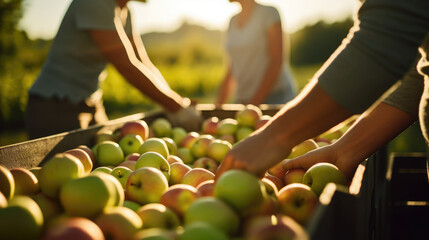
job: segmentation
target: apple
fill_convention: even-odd
[[[321,162],[315,164],[308,169],[304,174],[302,182],[307,185],[311,188],[311,190],[315,192],[317,196],[320,196],[327,183],[332,182],[336,184],[347,186],[347,181],[343,173],[333,164],[325,162]]]
[[[172,127],[171,123],[166,119],[164,118],[156,118],[150,125],[150,127],[153,131],[156,137],[170,137],[171,133]]]
[[[4,208],[7,207],[8,202],[6,198],[3,194],[4,193],[0,192],[0,208]]]
[[[184,128],[180,127],[173,127],[171,131],[171,136],[170,136],[176,144],[178,147],[182,141],[186,136],[188,133]]]
[[[179,145],[179,148],[186,148],[191,149],[192,146],[198,138],[200,134],[196,132],[192,131],[190,132],[188,132],[184,138],[182,140]]]
[[[228,236],[232,236],[238,232],[240,223],[240,219],[239,215],[235,212],[233,208],[226,203],[220,199],[213,197],[204,197],[195,200],[189,207],[185,213],[184,218],[184,225],[185,227],[193,223],[198,222],[205,222],[211,225],[220,230]]]
[[[200,196],[204,197],[207,196],[214,196],[214,191],[215,181],[213,180],[207,180],[199,184],[196,188],[196,189]]]
[[[167,159],[166,159],[167,161],[170,165],[170,167],[172,163],[178,162],[183,163],[183,160],[179,157],[176,155],[169,155]]]
[[[127,181],[129,176],[133,171],[129,168],[122,166],[118,166],[114,168],[113,168],[111,173],[110,174],[119,180],[119,181],[124,189],[126,188]]]
[[[91,174],[99,172],[102,172],[110,174],[112,172],[112,168],[107,166],[102,166],[95,168],[91,173]]]
[[[217,170],[219,165],[216,160],[213,159],[208,157],[202,157],[194,161],[193,166],[193,168],[203,168],[208,170],[214,174],[216,173],[216,169]]]
[[[198,240],[202,239],[207,240],[226,240],[230,239],[227,235],[219,229],[206,222],[194,222],[184,227],[183,231],[179,233],[178,239],[183,240]]]
[[[272,175],[281,180],[284,185],[283,179],[286,172],[286,171],[283,167],[284,163],[288,161],[287,159],[281,161],[267,170],[268,173]]]
[[[82,162],[72,155],[61,153],[56,154],[45,163],[43,165],[39,175],[39,186],[42,192],[48,196],[56,199],[59,195],[60,189],[62,185],[73,179],[79,178],[85,175],[84,168]]]
[[[142,220],[137,213],[130,209],[122,206],[118,206],[107,209],[95,219],[95,222],[99,227],[102,231],[106,239],[133,239],[134,234],[135,234],[142,228],[143,224]]]
[[[160,154],[165,158],[167,158],[169,154],[168,146],[167,145],[164,140],[163,140],[160,138],[149,138],[141,145],[138,151],[139,154],[142,154],[148,152],[156,152]]]
[[[228,152],[232,149],[232,144],[229,142],[224,140],[216,139],[217,140],[213,140],[209,145],[207,151],[207,156],[215,160],[220,164],[223,160]]]
[[[261,180],[265,187],[265,190],[268,195],[271,195],[276,196],[278,192],[278,188],[277,187],[270,179],[263,177]]]
[[[260,204],[263,200],[265,191],[263,183],[254,175],[248,172],[241,170],[236,169],[232,169],[225,172],[217,179],[216,184],[214,190],[214,196],[224,201],[231,206],[236,210],[243,215],[246,215],[249,210]]]
[[[144,140],[143,139],[140,135],[134,134],[127,134],[120,139],[118,143],[124,153],[124,155],[128,155],[134,153],[138,153],[140,147],[143,143]]]
[[[293,183],[301,183],[303,182],[303,178],[306,171],[307,170],[296,168],[298,169],[291,169],[286,172],[284,176],[284,181],[285,185],[287,185]]]
[[[202,182],[208,180],[213,180],[215,176],[215,174],[206,169],[202,168],[193,168],[184,175],[181,182],[183,184],[192,185],[190,186],[196,187]]]
[[[119,165],[123,160],[124,162],[124,154],[122,149],[118,143],[111,141],[104,141],[97,144],[93,147],[93,151],[96,158],[98,164],[102,166],[115,166]]]
[[[312,139],[307,139],[294,147],[291,152],[287,159],[290,159],[295,158],[304,154],[310,151],[317,149],[318,147],[317,143]]]
[[[237,130],[236,135],[235,133],[236,138],[236,141],[240,141],[246,138],[255,131],[254,130],[254,129],[250,127],[244,126],[240,126]]]
[[[43,228],[44,221],[42,212],[40,208],[34,200],[27,196],[18,195],[8,201],[8,206],[4,208],[0,208],[0,235],[2,239],[39,239]]]
[[[201,132],[204,134],[209,134],[214,136],[217,135],[217,129],[219,121],[219,118],[214,116],[203,120],[201,128]]]
[[[71,216],[77,216],[91,218],[95,217],[107,208],[115,205],[116,198],[114,195],[116,191],[106,178],[100,176],[107,173],[99,173],[97,174],[89,175],[66,182],[61,189],[60,196],[60,201],[66,213]]]
[[[167,180],[170,178],[170,166],[166,159],[160,154],[156,152],[144,152],[139,158],[136,163],[135,168],[136,169],[138,169],[144,167],[153,167],[159,169],[165,176]]]
[[[227,135],[219,136],[218,138],[219,140],[223,140],[228,142],[233,145],[234,143],[235,145],[236,141],[235,135],[229,134],[225,134]]]
[[[301,183],[292,183],[280,189],[277,195],[277,200],[278,198],[280,212],[285,215],[288,215],[301,224],[304,225],[310,220],[318,204],[318,196],[311,190],[309,186]]]
[[[214,139],[215,138],[211,135],[207,134],[203,134],[199,136],[198,136],[196,140],[192,145],[191,148],[191,152],[195,158],[199,158],[207,156],[207,150],[209,145]]]
[[[264,125],[270,121],[272,117],[268,115],[264,115],[262,116],[261,116],[259,120],[256,123],[254,129],[255,127],[255,130],[259,129],[264,126],[266,126]]]
[[[147,123],[143,120],[137,120],[135,121],[130,121],[125,123],[120,129],[120,137],[122,138],[127,135],[130,134],[135,134],[139,135],[142,139],[143,141],[147,139],[149,135],[149,127]]]
[[[168,150],[169,154],[176,155],[177,155],[177,149],[178,149],[177,145],[172,138],[168,137],[162,137],[164,138],[160,138],[166,143]]]
[[[192,169],[192,168],[187,165],[183,163],[177,162],[179,163],[172,163],[170,166],[170,177],[169,182],[170,186],[173,185],[181,183],[182,180],[184,175]]]
[[[62,207],[57,199],[55,199],[51,198],[40,192],[36,194],[31,196],[30,196],[38,205],[40,208],[42,212],[44,221],[45,224],[50,222],[51,220],[60,215],[63,211]]]
[[[136,161],[130,160],[126,160],[124,161],[117,166],[121,166],[126,167],[133,171],[135,170]]]
[[[326,139],[332,141],[340,138],[343,134],[342,130],[335,127],[319,135],[318,138]]]
[[[140,210],[141,205],[133,201],[127,200],[125,200],[123,204],[123,206],[128,208],[136,212],[138,211],[139,208]]]
[[[15,191],[15,182],[12,174],[9,169],[2,165],[0,165],[0,192],[8,199],[12,199],[14,195]]]
[[[144,229],[139,231],[134,237],[135,239],[144,240],[177,240],[177,234],[175,230],[170,230],[158,228],[150,228],[148,229]]]
[[[131,173],[128,179],[126,190],[127,198],[132,201],[136,202],[143,205],[149,203],[159,202],[163,193],[169,188],[168,181],[164,174],[158,169],[153,167],[144,167],[137,169],[132,173]]]
[[[182,147],[178,149],[177,156],[186,164],[187,164],[191,165],[194,161],[195,159],[190,149],[188,148]]]
[[[76,148],[84,150],[90,157],[90,158],[94,167],[95,163],[96,165],[96,161],[94,153],[93,153],[91,148],[86,145],[80,145]]]
[[[89,174],[92,170],[93,166],[93,163],[91,158],[89,154],[84,150],[80,148],[75,148],[64,152],[64,153],[73,155],[74,156],[78,158],[82,163],[84,168],[85,174]]]
[[[124,158],[124,161],[137,161],[138,159],[141,155],[142,154],[136,153],[132,153],[128,155]]]
[[[234,136],[238,128],[238,123],[236,119],[230,118],[225,118],[218,123],[218,136],[231,135],[233,135]]]
[[[95,173],[97,174],[106,181],[106,182],[109,186],[109,190],[111,191],[111,195],[113,196],[113,206],[122,206],[124,202],[125,198],[125,190],[122,186],[118,179],[111,175],[112,174],[106,174],[101,172],[99,173]]]
[[[238,110],[235,115],[235,118],[240,126],[244,126],[252,128],[255,128],[256,124],[262,116],[262,112],[260,108],[254,105],[248,104],[250,105],[246,105],[244,109]]]
[[[195,187],[189,185],[183,184],[177,184],[172,186],[166,191],[165,191],[161,197],[160,203],[174,211],[181,219],[185,213],[193,202],[200,197]]]
[[[36,177],[38,180],[39,176],[40,170],[43,168],[39,166],[35,167],[33,167],[29,169]]]
[[[261,215],[250,218],[244,223],[244,235],[245,239],[252,240],[279,239],[310,239],[303,227],[293,219],[291,217],[279,214],[275,214],[273,215]]]
[[[283,188],[285,184],[284,185],[284,181],[271,174],[267,172],[266,172],[263,178],[265,178],[271,181],[276,185],[277,189],[279,189]]]
[[[13,176],[15,184],[15,195],[31,195],[35,194],[40,191],[38,180],[34,174],[30,171],[28,169],[22,168],[14,168],[10,169],[10,171]]]
[[[59,220],[47,227],[43,235],[42,239],[47,240],[71,240],[75,239],[96,240],[104,240],[105,238],[100,228],[92,221],[86,218],[80,217],[67,217]]]
[[[94,143],[95,145],[104,141],[111,141],[116,142],[118,140],[116,136],[115,136],[111,130],[106,130],[104,129],[97,132],[94,137]]]
[[[169,229],[174,230],[181,225],[180,219],[176,213],[172,210],[164,205],[160,203],[149,203],[139,208],[137,211],[138,216],[141,218],[144,224],[143,227],[144,229],[149,228],[156,228]]]

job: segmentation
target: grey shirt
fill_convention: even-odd
[[[281,21],[278,11],[273,7],[256,4],[255,8],[250,19],[243,28],[237,25],[237,15],[232,17],[227,33],[227,39],[226,46],[231,62],[232,75],[237,82],[236,93],[235,91],[236,102],[246,102],[250,100],[258,90],[262,81],[270,60],[269,58],[267,33],[269,28],[274,24]],[[275,85],[271,91],[272,94],[277,91],[290,92],[294,93],[294,84],[288,66],[283,67],[278,77]],[[294,97],[292,95],[290,99]]]
[[[80,102],[94,94],[99,88],[100,77],[108,62],[90,35],[89,30],[116,30],[113,20],[117,5],[115,0],[73,0],[70,5],[63,19],[59,29],[54,39],[47,59],[38,77],[29,90],[29,94],[39,96],[47,99],[52,98],[66,99],[71,102]],[[125,26],[126,33],[131,35],[131,20],[129,10]]]

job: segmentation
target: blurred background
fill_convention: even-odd
[[[145,3],[131,1],[129,5],[134,17],[133,21],[140,32],[150,58],[162,73],[172,88],[182,95],[195,99],[200,103],[212,103],[226,69],[224,45],[224,34],[230,18],[239,11],[239,5],[225,0],[149,0]],[[27,140],[25,128],[25,109],[28,95],[27,91],[39,73],[48,53],[50,45],[65,12],[72,0],[0,0],[0,146],[21,142]],[[290,52],[283,55],[288,58],[296,81],[301,90],[322,64],[338,46],[346,35],[353,22],[352,17],[359,5],[359,0],[256,0],[260,3],[277,7],[281,15],[285,39],[290,45]],[[108,77],[102,84],[106,111],[110,119],[116,118],[135,113],[152,110],[158,107],[132,87],[118,74],[114,67],[107,66]],[[394,144],[395,149],[419,151],[425,148],[417,125],[410,128],[398,142]]]

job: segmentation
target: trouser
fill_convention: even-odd
[[[62,100],[54,98],[52,99],[46,99],[36,96],[29,96],[26,112],[26,122],[28,135],[29,139],[33,139],[81,128],[84,129],[91,125],[104,122],[108,120],[103,104],[102,100],[95,102],[84,101],[79,103],[73,103],[66,100]]]

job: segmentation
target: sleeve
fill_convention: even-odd
[[[383,102],[399,109],[410,114],[417,119],[418,117],[419,105],[421,97],[423,92],[424,86],[424,79],[422,75],[417,72],[416,66],[411,68],[400,82],[400,85],[389,95],[383,100]]]
[[[406,1],[374,0],[366,0],[359,11],[358,20],[342,44],[315,75],[320,86],[337,102],[354,114],[363,112],[409,70],[418,54],[418,49],[429,29],[429,1],[410,0]]]
[[[263,16],[263,20],[264,28],[267,29],[271,27],[274,24],[278,22],[282,23],[281,22],[281,18],[277,9],[273,7],[269,6],[271,7],[266,7]]]
[[[77,28],[80,29],[88,29],[111,30],[115,30],[115,28],[113,20],[115,15],[115,6],[114,1],[98,0],[73,0],[77,1],[76,14],[75,13]]]

